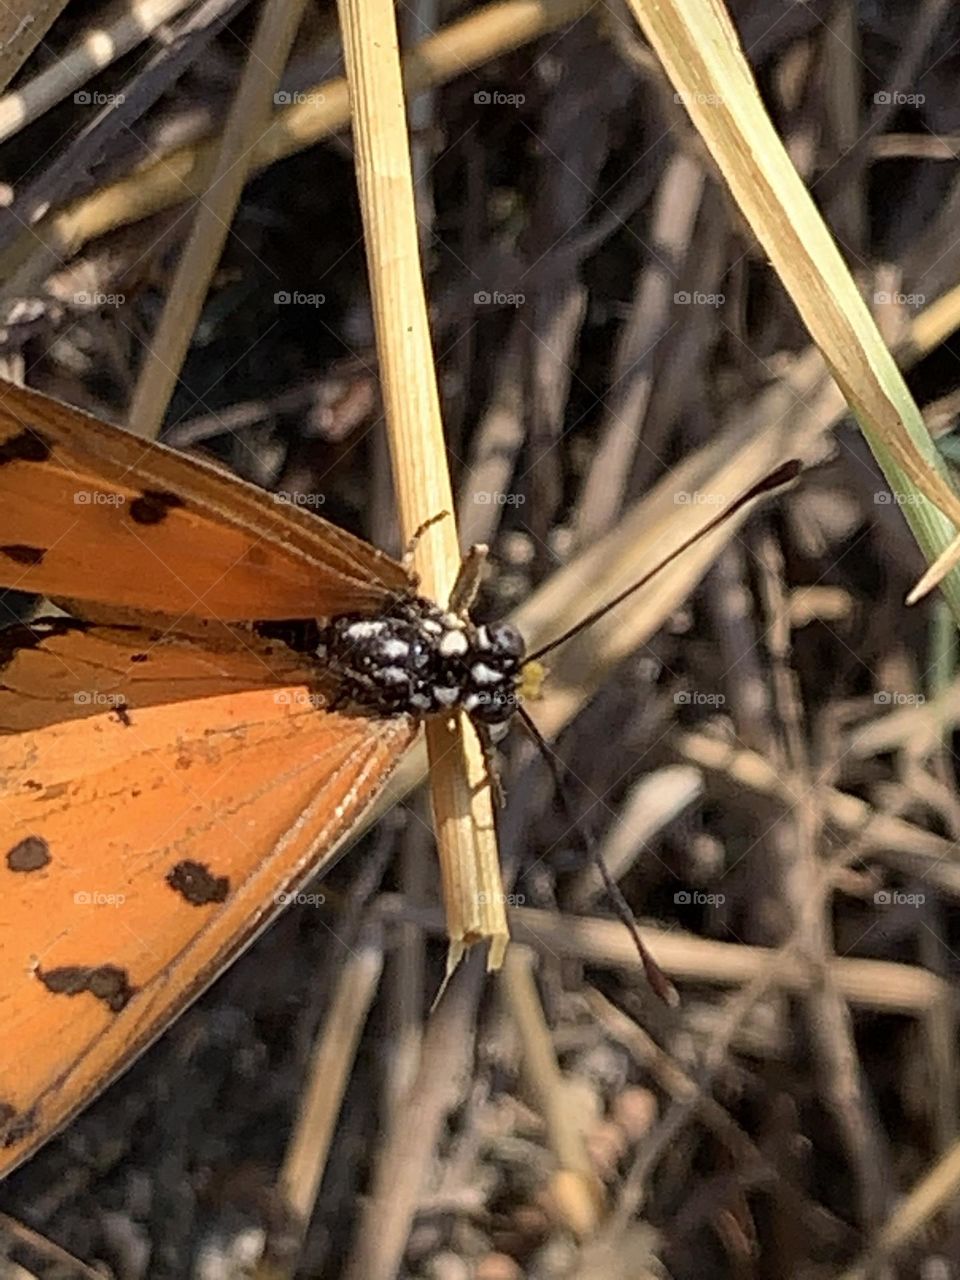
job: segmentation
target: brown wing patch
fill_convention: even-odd
[[[66,966],[45,971],[37,968],[36,977],[51,994],[73,996],[86,993],[103,1002],[112,1013],[121,1012],[136,991],[130,985],[127,973],[115,965],[105,964],[98,966]]]
[[[216,468],[139,439],[37,393],[0,382],[0,547],[28,549],[36,561],[0,555],[0,585],[44,594],[161,613],[230,620],[302,618],[381,609],[388,597],[411,590],[411,580],[401,565],[316,516],[266,494]]]
[[[23,430],[13,431],[6,439],[0,440],[0,466],[13,462],[29,462],[38,463],[47,461],[51,455],[51,446],[39,430],[29,427]]]
[[[19,1112],[10,1103],[0,1102],[0,1148],[6,1149],[22,1143],[36,1132],[38,1125],[38,1119],[35,1111]]]
[[[229,892],[229,877],[214,875],[206,865],[192,860],[185,860],[180,862],[167,873],[166,882],[188,902],[196,906],[225,901]]]
[[[159,491],[147,491],[140,497],[133,500],[130,509],[130,517],[135,523],[143,525],[152,525],[161,523],[166,518],[169,511],[183,508],[186,504],[176,494]]]
[[[46,553],[43,548],[29,546],[22,544],[0,545],[0,555],[11,561],[16,565],[25,566],[36,566],[42,564]]]
[[[228,690],[164,704],[156,688],[124,729],[109,712],[78,718],[47,719],[28,731],[0,737],[0,830],[7,850],[42,840],[52,859],[38,874],[24,874],[0,859],[0,1016],[5,1042],[18,1048],[0,1072],[0,1098],[10,1111],[0,1140],[8,1145],[0,1174],[21,1161],[99,1091],[188,1004],[273,916],[290,894],[325,863],[378,793],[417,731],[407,719],[376,721],[317,709],[307,684],[279,690],[240,688],[250,656],[241,648],[234,656],[241,675],[232,680],[230,655],[221,649],[201,654],[192,640],[181,656],[192,655],[194,681],[217,681]],[[88,642],[105,643],[103,628],[73,633],[81,656],[58,654],[67,666],[89,662]],[[128,652],[147,652],[142,636],[126,639]],[[26,656],[48,661],[45,643]],[[170,871],[180,867],[178,891],[171,892]]]
[[[46,841],[36,836],[29,836],[22,839],[9,850],[6,855],[6,864],[11,871],[28,873],[43,869],[51,860],[50,851]],[[30,789],[38,789],[37,784],[33,783]]]

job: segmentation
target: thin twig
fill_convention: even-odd
[[[176,268],[157,329],[148,348],[128,412],[128,427],[134,434],[153,440],[159,433],[212,278],[218,265],[249,170],[253,149],[269,125],[273,94],[285,67],[307,0],[268,0],[262,10],[243,73],[220,140],[217,160],[209,183],[198,204],[190,234]]]

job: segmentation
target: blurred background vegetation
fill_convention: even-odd
[[[925,560],[795,310],[626,7],[505,1],[488,7],[419,3],[397,9],[403,46],[427,40],[409,100],[422,253],[447,442],[463,542],[489,541],[494,554],[479,613],[504,617],[567,570],[568,593],[593,596],[602,565],[575,568],[605,534],[637,577],[663,544],[724,503],[757,442],[810,465],[799,486],[724,538],[705,573],[678,579],[607,619],[613,654],[594,670],[591,637],[547,685],[544,718],[564,771],[567,801],[596,839],[683,1000],[671,1011],[652,998],[545,767],[518,733],[505,747],[502,838],[518,948],[504,978],[485,980],[478,964],[428,1023],[445,958],[426,805],[410,796],[324,881],[324,902],[295,905],[117,1085],[0,1189],[0,1209],[96,1269],[75,1269],[8,1223],[5,1246],[29,1274],[214,1279],[248,1274],[446,1280],[956,1276],[959,1272],[956,977],[960,945],[954,629],[936,599],[903,606]],[[123,424],[197,206],[205,168],[248,61],[257,4],[145,4],[124,49],[120,11],[79,4],[0,17],[9,86],[0,103],[0,356],[5,374]],[[250,170],[163,423],[162,440],[216,458],[239,474],[396,552],[398,545],[335,10],[309,3],[275,91],[271,149],[258,128],[240,162]],[[960,309],[960,14],[942,0],[877,3],[734,3],[731,16],[774,125],[831,231],[946,458],[954,455]],[[293,1221],[276,1183],[318,1038],[343,1036],[333,995],[358,956],[373,964],[353,1015],[362,1031],[310,1225]],[[96,27],[113,32],[115,57],[73,64],[66,55]],[[0,601],[8,622],[33,606],[8,592]],[[625,535],[631,513],[657,537]]]

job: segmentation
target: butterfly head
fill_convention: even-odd
[[[473,719],[488,726],[502,725],[513,716],[517,703],[518,691],[525,654],[525,643],[518,630],[510,624],[502,621],[479,626],[473,630],[470,659],[466,666],[465,694],[462,703],[463,707]]]
[[[400,598],[387,610],[376,616],[345,615],[333,618],[322,630],[318,652],[338,686],[338,703],[351,704],[383,716],[409,714],[420,718],[462,709],[478,723],[490,727],[505,723],[514,715],[525,652],[524,641],[515,627],[503,622],[474,626],[468,618],[446,611],[418,596]]]

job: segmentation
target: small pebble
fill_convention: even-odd
[[[618,1166],[628,1146],[626,1134],[620,1125],[611,1121],[603,1121],[592,1129],[586,1137],[586,1147],[592,1163],[598,1175],[605,1181],[611,1181],[616,1174]]]
[[[503,1253],[490,1253],[479,1261],[474,1270],[474,1280],[523,1280],[523,1272],[515,1260]]]
[[[652,1127],[658,1117],[658,1105],[656,1097],[650,1090],[640,1087],[630,1087],[625,1089],[614,1099],[611,1109],[611,1117],[621,1129],[630,1143],[636,1143],[643,1139]]]
[[[470,1280],[470,1268],[466,1261],[454,1252],[444,1251],[437,1254],[425,1265],[423,1273],[427,1280]]]

